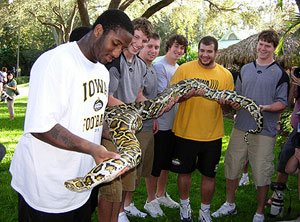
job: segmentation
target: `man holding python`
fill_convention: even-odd
[[[100,145],[103,125],[102,121],[108,98],[109,73],[103,64],[109,62],[118,57],[123,49],[130,44],[133,34],[133,27],[129,18],[124,12],[117,10],[107,10],[97,18],[90,32],[77,42],[66,43],[46,52],[39,57],[31,69],[29,91],[25,122],[24,133],[15,149],[10,168],[12,176],[11,186],[18,192],[18,211],[19,221],[67,222],[71,221],[82,222],[90,221],[93,211],[91,190],[79,194],[65,188],[64,183],[70,176],[75,177],[82,175],[97,164],[108,158],[119,158],[120,156],[112,152],[108,152],[104,147]]]

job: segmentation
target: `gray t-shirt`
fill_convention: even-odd
[[[158,81],[158,93],[160,93],[166,89],[168,87],[171,80],[175,72],[179,66],[178,63],[174,66],[168,63],[165,58],[162,59],[153,65],[156,72]],[[178,104],[175,104],[172,109],[171,109],[158,118],[159,128],[159,130],[168,130],[172,129],[178,106]]]
[[[147,68],[147,73],[145,77],[144,78],[144,84],[143,95],[148,99],[152,99],[157,96],[157,89],[158,83],[156,73],[153,67],[153,65],[152,65],[148,67]],[[143,126],[142,131],[152,131],[153,129],[153,119],[150,119],[143,122]]]
[[[143,84],[143,79],[146,74],[146,65],[143,60],[138,57],[139,56],[134,56],[133,63],[128,62],[123,54],[121,54],[120,57],[114,60],[110,63],[106,65],[110,75],[109,91],[109,95],[111,95],[125,103],[130,103],[135,102],[137,96],[140,89],[144,87]]]
[[[240,75],[237,79],[236,84],[236,92],[240,95],[242,95],[252,99],[259,105],[263,105],[272,104],[276,102],[280,102],[286,105],[288,104],[288,84],[289,78],[285,71],[275,62],[270,65],[266,66],[260,66],[254,61],[242,67]],[[262,135],[274,137],[277,133],[276,125],[279,117],[279,112],[263,112],[263,130],[261,133]],[[256,123],[249,113],[249,112],[244,109],[238,111],[235,121],[234,127],[241,130],[245,131],[256,128]]]

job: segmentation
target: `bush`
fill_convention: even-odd
[[[291,117],[291,115],[293,111],[293,109],[288,109],[282,113],[280,117],[281,124],[280,125],[280,135],[285,136],[289,136],[289,135],[292,131],[293,129],[290,123]]]
[[[192,50],[190,46],[188,46],[187,51],[187,52],[176,62],[180,65],[187,62],[195,60],[199,59],[198,58],[198,52],[197,52],[193,50]]]
[[[15,79],[17,83],[18,84],[22,84],[30,82],[29,81],[29,76],[22,76],[15,78]]]

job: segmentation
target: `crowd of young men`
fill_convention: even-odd
[[[152,217],[164,216],[161,205],[173,208],[179,208],[181,221],[186,222],[192,221],[190,199],[191,174],[197,169],[201,172],[201,202],[198,221],[211,222],[212,218],[238,213],[234,201],[239,179],[248,160],[252,168],[254,180],[257,187],[257,210],[253,217],[254,222],[264,221],[263,211],[273,171],[273,150],[275,145],[279,115],[287,107],[289,78],[279,65],[274,61],[273,54],[279,42],[277,33],[271,30],[264,31],[259,35],[257,49],[258,56],[255,61],[244,66],[235,86],[231,73],[215,61],[218,51],[218,41],[209,35],[200,40],[198,46],[198,59],[179,66],[176,62],[187,52],[188,40],[182,35],[172,35],[166,43],[166,55],[154,65],[152,64],[158,55],[161,45],[161,39],[150,22],[145,18],[137,18],[131,22],[126,14],[118,10],[106,10],[96,21],[91,29],[85,29],[86,34],[75,41],[65,44],[45,53],[37,60],[32,69],[24,133],[15,151],[10,169],[12,176],[12,186],[18,192],[19,202],[18,208],[20,221],[51,221],[90,221],[91,213],[98,205],[98,221],[129,222],[128,216],[146,217],[148,215],[136,208],[132,200],[136,187],[140,186],[141,177],[145,177],[148,196],[143,209]],[[157,119],[144,121],[142,130],[136,133],[142,152],[141,162],[139,166],[126,172],[112,182],[80,194],[67,191],[62,184],[67,178],[82,176],[97,163],[107,158],[119,158],[116,148],[109,138],[106,128],[101,124],[97,130],[86,129],[81,133],[82,125],[87,118],[95,114],[90,105],[94,103],[94,99],[101,98],[104,107],[151,99],[171,85],[188,78],[198,78],[209,87],[219,90],[235,90],[241,95],[254,99],[260,107],[264,116],[264,129],[259,135],[249,135],[249,145],[243,141],[245,131],[256,128],[254,120],[238,103],[227,101],[220,97],[217,102],[205,99],[203,89],[193,90],[178,100],[179,105],[175,105]],[[238,111],[225,159],[225,168],[227,199],[220,209],[211,214],[210,207],[216,184],[215,178],[221,153],[224,131],[222,110],[231,108]],[[79,91],[86,82],[100,79],[108,90],[91,95],[87,98],[81,98],[84,94]],[[166,191],[169,171],[177,173],[180,202],[174,201]],[[47,105],[51,101],[51,108]]]

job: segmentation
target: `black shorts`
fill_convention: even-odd
[[[208,177],[214,178],[215,177],[221,155],[222,143],[222,139],[211,141],[197,141],[181,138],[176,136],[175,145],[174,155],[173,155],[171,171],[176,173],[185,174],[192,173],[196,168],[204,175]]]
[[[24,199],[23,196],[18,193],[18,221],[21,222],[77,222],[89,222],[91,221],[91,217],[93,213],[97,206],[98,194],[98,188],[96,189],[94,188],[88,200],[84,205],[77,209],[68,212],[62,213],[48,213],[36,210],[29,206]]]
[[[174,145],[175,137],[174,133],[170,130],[165,131],[159,130],[154,136],[154,155],[153,166],[151,174],[152,176],[159,177],[161,172],[161,170],[170,170],[171,168],[171,163],[174,149]]]

